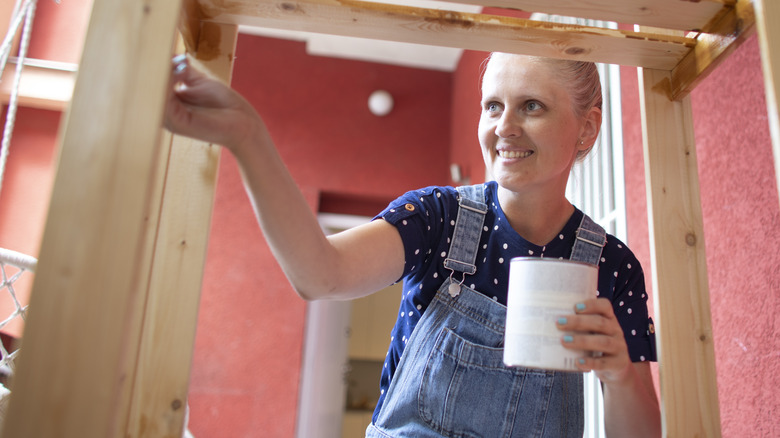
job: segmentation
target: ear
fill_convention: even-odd
[[[578,145],[578,146],[581,151],[586,151],[592,148],[596,141],[600,131],[602,118],[602,114],[601,109],[592,106],[584,116],[579,138],[583,143]]]

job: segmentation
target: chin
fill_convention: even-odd
[[[513,173],[502,172],[504,173],[493,173],[493,180],[495,180],[500,187],[513,192],[519,192],[527,188],[530,181],[522,175],[518,175]]]
[[[517,184],[518,186],[518,181],[510,175],[503,174],[493,174],[493,180],[495,180],[500,187],[510,190],[515,191]]]

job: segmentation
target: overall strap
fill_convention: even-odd
[[[463,273],[463,277],[476,273],[475,261],[485,217],[488,208],[485,202],[484,184],[458,187],[459,199],[459,207],[452,239],[448,255],[444,262],[444,268]]]
[[[598,265],[601,257],[602,250],[606,243],[606,232],[601,226],[596,224],[588,215],[584,214],[581,223],[576,233],[576,237],[572,252],[570,259],[595,265]]]

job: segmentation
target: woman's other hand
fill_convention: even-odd
[[[583,371],[594,371],[601,381],[606,384],[623,380],[630,375],[631,362],[622,329],[616,317],[611,302],[605,298],[594,298],[575,305],[575,314],[562,317],[558,320],[558,328],[563,331],[575,333],[562,337],[562,344],[566,349],[583,350],[593,353],[592,357],[582,358],[577,363],[578,368]]]
[[[575,333],[563,336],[561,341],[565,348],[589,351],[597,354],[582,359],[576,364],[581,371],[594,371],[602,383],[604,391],[605,419],[605,430],[608,437],[658,437],[662,436],[661,416],[649,364],[648,362],[631,363],[622,329],[615,316],[611,301],[604,298],[586,300],[575,306],[575,314],[563,316],[558,320],[558,329]]]

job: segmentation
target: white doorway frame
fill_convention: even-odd
[[[309,302],[307,309],[303,356],[296,431],[296,438],[340,438],[346,399],[346,387],[345,376],[348,371],[348,333],[351,315],[352,301],[321,300]],[[371,218],[359,216],[325,213],[319,213],[318,218],[321,227],[327,236],[368,222]]]

